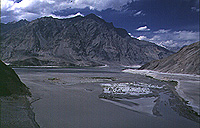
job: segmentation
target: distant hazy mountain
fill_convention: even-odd
[[[175,47],[166,47],[166,49],[167,49],[174,52],[177,52],[182,48],[178,46]]]
[[[30,94],[30,92],[29,92],[27,87],[22,83],[16,73],[11,68],[7,66],[0,60],[0,96],[8,96],[14,94],[22,95],[26,94]]]
[[[200,76],[200,42],[198,42],[184,47],[176,53],[166,58],[160,60],[156,60],[146,64],[141,67],[140,69],[144,69],[153,70],[164,72],[177,73],[196,74],[199,74]]]
[[[93,14],[91,14],[84,17],[78,16],[73,18],[67,19],[57,19],[50,17],[45,17],[37,19],[31,22],[30,23],[24,20],[21,23],[19,27],[11,26],[14,28],[8,30],[2,29],[2,38],[2,47],[1,56],[3,60],[12,64],[17,65],[50,65],[73,66],[92,66],[108,64],[113,65],[126,65],[143,64],[148,62],[152,60],[160,59],[168,56],[172,54],[173,52],[149,42],[144,41],[140,41],[129,36],[126,30],[119,28],[115,28],[112,23],[107,23],[102,19]],[[19,24],[18,22],[11,24]],[[5,26],[9,24],[5,24],[4,28],[6,28]]]

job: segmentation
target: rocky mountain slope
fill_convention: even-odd
[[[184,47],[176,53],[166,58],[160,60],[156,60],[146,64],[141,67],[140,69],[156,70],[157,71],[164,72],[177,73],[192,74],[196,74],[200,75],[200,42],[196,42],[196,43]]]
[[[73,18],[65,19],[57,19],[50,17],[43,17],[35,20],[29,23],[25,21],[20,24],[22,26],[2,33],[2,45],[1,58],[5,61],[10,63],[14,65],[49,65],[72,66],[92,66],[109,64],[110,65],[126,65],[143,64],[153,60],[160,59],[169,56],[172,52],[162,47],[158,46],[153,43],[148,42],[144,41],[140,41],[129,36],[126,30],[119,28],[115,28],[112,23],[107,23],[102,19],[93,14],[91,14],[84,17],[78,16]]]
[[[1,30],[1,34],[4,33],[11,31],[15,29],[23,26],[29,23],[30,22],[24,19],[23,19],[17,22],[10,22],[6,24],[2,23],[0,23]]]
[[[11,68],[7,66],[0,60],[0,96],[10,96],[8,95],[16,94],[20,95],[29,94],[30,96],[30,92],[29,92],[27,87],[22,83],[16,73]]]

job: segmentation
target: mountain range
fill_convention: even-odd
[[[64,19],[58,19],[51,17],[45,17],[39,18],[30,22],[25,20],[21,20],[17,22],[13,22],[5,24],[1,23],[1,59],[10,64],[19,66],[24,65],[38,65],[36,66],[45,65],[70,66],[85,66],[112,65],[138,65],[144,64],[153,60],[161,59],[170,55],[174,53],[170,51],[153,43],[145,41],[141,41],[131,37],[130,36],[125,29],[119,28],[114,27],[112,23],[105,22],[104,20],[93,14],[90,14],[84,17],[80,16]]]
[[[155,60],[148,63],[142,66],[140,69],[145,69],[158,71],[162,72],[177,73],[193,74],[197,74],[200,75],[200,42],[197,42],[185,47],[184,47],[176,53],[166,58],[164,58],[160,60]]]

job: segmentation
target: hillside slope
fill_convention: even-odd
[[[20,27],[2,34],[2,51],[1,56],[3,60],[10,63],[14,65],[50,65],[73,66],[92,66],[108,64],[111,65],[126,65],[143,64],[148,62],[152,60],[159,59],[169,56],[172,52],[162,47],[158,46],[153,43],[138,40],[129,36],[126,30],[119,28],[115,28],[112,23],[107,23],[102,19],[93,14],[91,14],[84,17],[78,16],[73,18],[65,19],[57,19],[50,17],[45,17],[39,18],[29,23],[25,23]]]
[[[158,71],[163,72],[177,73],[192,74],[196,74],[200,75],[200,42],[197,42],[185,47],[184,47],[176,53],[166,58],[160,60],[156,60],[146,64],[141,67],[140,69],[145,69]]]
[[[13,94],[23,95],[27,95],[26,94],[30,95],[30,92],[29,92],[27,87],[22,83],[16,73],[11,68],[7,66],[0,60],[0,96],[9,96]]]

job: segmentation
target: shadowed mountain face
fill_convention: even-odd
[[[68,19],[55,19],[51,17],[45,17],[37,19],[29,23],[25,22],[22,26],[2,33],[2,51],[1,56],[3,60],[10,63],[14,65],[49,65],[72,66],[92,66],[109,64],[110,65],[126,65],[143,64],[148,62],[152,60],[159,59],[168,56],[173,53],[169,51],[152,43],[144,41],[140,41],[129,36],[126,30],[119,28],[115,28],[112,23],[107,23],[102,19],[93,14],[91,14],[84,17],[80,16]]]
[[[160,60],[156,60],[146,64],[141,67],[140,69],[144,69],[153,70],[164,72],[177,73],[196,74],[200,75],[200,42],[198,42],[184,47],[176,53],[166,58]]]
[[[7,66],[0,60],[0,96],[9,96],[13,94],[23,95],[28,94],[30,95],[30,92],[29,92],[27,87],[22,83],[16,73],[11,68]]]
[[[29,23],[27,20],[22,20],[24,19],[21,20],[17,22],[10,22],[6,24],[2,23],[0,23],[1,31],[1,33],[5,33],[11,31],[15,29],[23,26]]]

